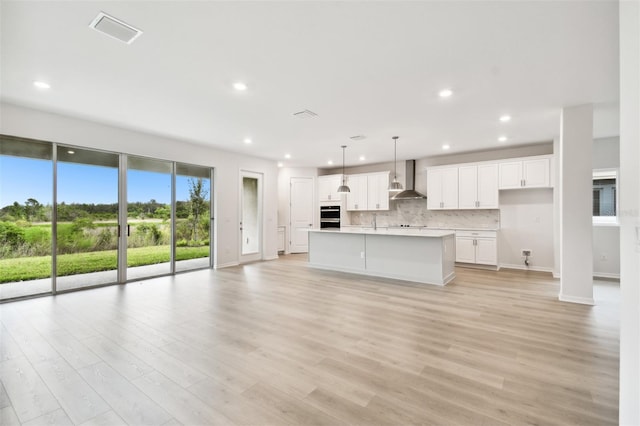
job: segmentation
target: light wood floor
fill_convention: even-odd
[[[279,260],[214,271],[207,270],[130,284],[0,305],[0,424],[172,424],[337,425],[341,424],[382,425],[436,424],[459,425],[541,424],[616,425],[618,418],[618,309],[614,285],[594,307],[557,302],[558,284],[547,275],[514,271],[497,272],[457,269],[457,279],[445,288],[308,269],[305,256],[293,255]]]

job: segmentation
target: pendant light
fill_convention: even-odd
[[[346,145],[342,145],[341,147],[343,151],[343,156],[342,177],[342,183],[337,190],[338,193],[348,193],[350,192],[350,188],[348,187],[346,183],[345,166],[345,150],[347,146]]]
[[[390,184],[388,190],[390,192],[399,192],[403,190],[403,188],[400,182],[398,182],[397,177],[396,167],[397,161],[396,157],[397,149],[397,142],[398,136],[394,136],[392,139],[394,140],[394,176],[393,180]]]

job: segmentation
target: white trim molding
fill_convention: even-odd
[[[620,274],[618,273],[595,272],[594,272],[593,275],[594,279],[602,278],[607,279],[615,279],[619,280],[620,278]]]
[[[232,261],[234,262],[229,262],[221,264],[214,265],[214,269],[220,269],[229,267],[238,266],[240,262],[236,261]]]
[[[506,264],[502,263],[499,265],[499,269],[503,268],[508,269],[523,270],[527,271],[546,272],[552,273],[554,268],[550,267],[534,266],[529,266],[517,264]]]
[[[572,296],[568,296],[561,294],[560,293],[558,297],[559,301],[579,304],[590,305],[595,305],[594,299],[592,298],[588,298]]]

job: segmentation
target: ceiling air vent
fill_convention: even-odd
[[[356,136],[351,136],[350,139],[354,141],[360,141],[366,139],[366,136],[364,135],[354,135]]]
[[[118,19],[108,15],[103,12],[100,12],[95,19],[91,22],[90,27],[111,37],[126,43],[130,44],[143,33],[142,31]]]
[[[305,109],[305,110],[297,112],[292,115],[295,115],[293,116],[301,119],[314,118],[318,116],[318,114],[317,114],[312,111]]]

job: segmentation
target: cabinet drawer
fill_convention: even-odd
[[[464,231],[456,231],[456,236],[459,237],[484,238],[497,238],[497,232],[495,231],[470,231],[466,230]]]

